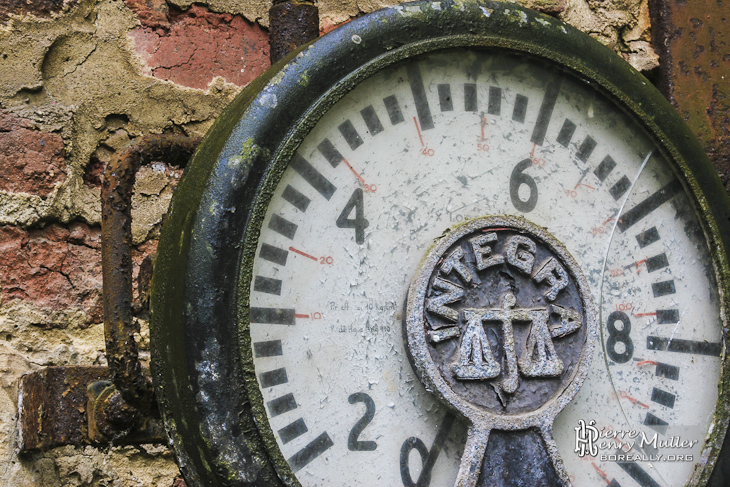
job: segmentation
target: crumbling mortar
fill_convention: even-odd
[[[91,202],[98,199],[98,190],[83,186],[83,173],[93,154],[105,137],[103,113],[96,113],[95,107],[104,105],[106,101],[92,98],[67,109],[72,118],[71,124],[59,124],[65,129],[63,135],[67,156],[67,179],[51,194],[44,198],[38,198],[33,195],[9,193],[0,196],[6,202],[0,210],[0,223],[16,224],[26,228],[41,227],[50,222],[67,223],[77,219],[90,224],[99,223],[99,205]],[[126,68],[131,74],[130,82],[136,77],[141,80],[149,80],[141,88],[143,95],[149,97],[157,106],[176,105],[183,110],[171,110],[169,121],[157,129],[149,126],[150,120],[139,120],[130,115],[128,128],[132,136],[159,132],[179,126],[181,131],[191,135],[201,135],[217,113],[227,103],[234,91],[232,86],[221,90],[219,82],[210,92],[200,96],[200,90],[189,89],[167,82],[152,79],[143,74],[140,64],[134,53],[134,47],[127,36],[121,36],[118,44],[127,54]],[[80,73],[98,52],[99,42],[82,57],[75,60],[73,67],[62,69],[63,78],[68,78]],[[42,52],[42,58],[47,60],[52,45],[59,39],[74,39],[80,35],[75,32],[78,26],[74,25],[70,33],[57,32]],[[57,103],[54,94],[44,83],[35,103],[47,106],[48,102]],[[105,36],[94,26],[88,26],[83,34],[95,38]],[[88,130],[90,126],[99,126],[100,130]],[[202,110],[197,108],[201,102],[206,106]],[[14,108],[18,108],[20,100],[16,100]],[[11,98],[22,91],[18,90],[12,94]],[[105,2],[91,2],[97,5]]]
[[[240,15],[250,22],[258,24],[264,28],[268,28],[268,9],[271,4],[271,0],[251,0],[235,2],[229,2],[225,0],[210,0],[203,2],[192,0],[168,0],[169,4],[174,6],[183,11],[187,10],[194,5],[202,5],[212,12],[222,14],[226,14]]]
[[[85,63],[91,56],[93,54],[97,51],[98,43],[94,43],[93,45],[93,49],[80,61],[74,65],[73,69],[69,72],[64,72],[62,76],[65,77],[75,73],[77,69]]]

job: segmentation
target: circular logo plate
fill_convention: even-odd
[[[559,399],[558,411],[566,404],[566,391],[571,399],[585,374],[592,350],[595,325],[591,295],[579,267],[567,250],[547,231],[521,218],[501,217],[485,217],[470,221],[450,231],[426,256],[413,280],[409,293],[406,325],[410,352],[421,380],[469,417],[470,410],[496,417],[534,413]]]

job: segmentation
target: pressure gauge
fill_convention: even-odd
[[[153,351],[159,400],[184,474],[191,485],[323,486],[697,486],[706,485],[727,426],[724,367],[729,207],[725,193],[705,155],[669,105],[647,81],[606,48],[559,21],[510,4],[466,1],[405,4],[355,20],[299,51],[243,91],[209,133],[177,190],[160,244],[153,293]]]

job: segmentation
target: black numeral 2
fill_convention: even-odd
[[[365,393],[354,393],[349,396],[348,400],[351,405],[360,402],[365,403],[366,409],[365,413],[356,423],[351,430],[348,439],[348,449],[352,451],[374,451],[377,447],[377,443],[373,441],[358,441],[359,436],[374,417],[375,411],[375,404],[371,397]]]
[[[369,224],[368,220],[364,218],[363,190],[357,187],[337,219],[335,224],[340,228],[353,228],[355,231],[355,239],[358,244],[363,244],[365,239],[364,234],[364,230]],[[349,217],[354,208],[356,217],[352,218]]]

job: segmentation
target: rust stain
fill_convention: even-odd
[[[138,332],[132,320],[132,270],[131,247],[132,240],[131,223],[131,198],[136,173],[141,165],[161,161],[182,166],[186,165],[194,150],[200,142],[199,138],[163,134],[144,136],[116,153],[106,168],[101,194],[102,206],[102,261],[104,318],[107,358],[113,381],[126,401],[145,412],[153,409],[154,399],[150,379],[144,375],[138,357],[138,351],[134,333]]]
[[[157,410],[141,412],[122,399],[121,395],[110,382],[112,374],[109,368],[98,366],[54,366],[23,376],[20,387],[21,393],[19,423],[20,440],[19,449],[23,452],[48,449],[65,445],[84,445],[114,442],[120,444],[164,443],[167,439]],[[100,386],[105,387],[103,396],[96,393]]]
[[[47,368],[35,373],[24,376],[21,382],[22,400],[20,404],[20,450],[25,451],[50,448],[68,444],[89,444],[86,409],[87,394],[86,385],[92,382],[109,378],[109,369],[105,367],[68,367],[58,366]]]
[[[651,6],[654,28],[654,43],[661,58],[660,87],[674,105],[703,144],[718,171],[726,189],[730,189],[730,3],[726,0],[652,0]]]
[[[275,0],[269,12],[270,32],[269,40],[270,46],[270,57],[272,64],[279,60],[298,47],[318,37],[319,33],[319,12],[314,2],[307,0]]]

